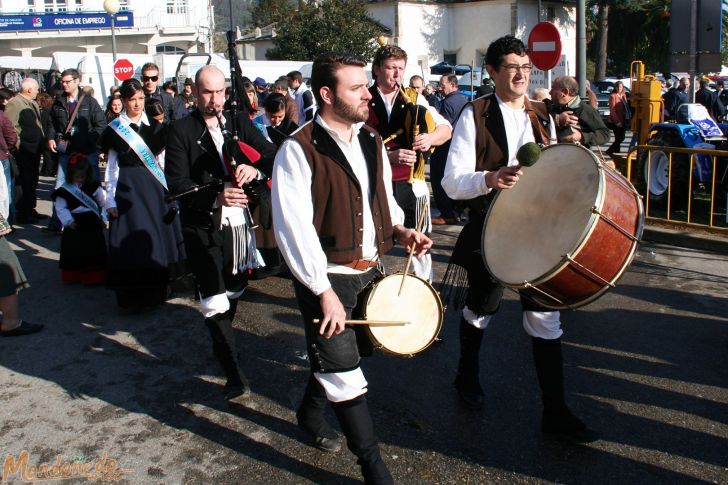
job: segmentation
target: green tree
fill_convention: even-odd
[[[251,17],[250,25],[253,27],[263,27],[274,23],[283,21],[290,16],[294,12],[295,4],[288,0],[258,0],[250,5],[249,10]]]
[[[373,40],[382,33],[382,27],[367,15],[365,0],[321,0],[317,2],[302,3],[295,14],[279,22],[273,42],[275,46],[266,53],[267,58],[273,60],[311,60],[319,54],[328,51],[337,51],[357,54],[368,60],[372,58],[378,46]]]
[[[670,0],[592,0],[589,21],[590,32],[589,55],[595,62],[597,69],[596,76],[601,78],[604,74],[621,75],[628,75],[632,60],[642,60],[646,65],[647,71],[668,71]]]

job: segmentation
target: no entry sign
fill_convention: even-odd
[[[118,59],[114,64],[113,68],[113,72],[116,79],[123,81],[132,77],[134,73],[134,69],[132,64],[129,60],[125,59]]]
[[[534,66],[544,71],[552,69],[558,62],[561,56],[562,47],[560,34],[555,25],[549,22],[542,22],[535,25],[529,36],[528,43],[528,47],[530,51],[530,59]]]

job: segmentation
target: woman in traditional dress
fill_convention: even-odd
[[[183,241],[178,220],[167,215],[174,215],[170,206],[165,200],[167,189],[164,173],[165,126],[146,116],[144,106],[145,96],[141,83],[134,78],[123,82],[119,90],[123,107],[121,115],[111,123],[103,134],[100,143],[103,151],[108,153],[108,165],[105,178],[110,219],[109,241],[108,286],[116,291],[117,302],[121,308],[133,311],[139,311],[162,302],[166,299],[170,273],[184,257]]]

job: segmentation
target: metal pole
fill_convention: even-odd
[[[586,99],[586,36],[585,17],[586,11],[585,0],[578,0],[577,5],[577,43],[576,47],[577,53],[577,81],[579,85],[579,98]]]
[[[695,86],[697,70],[696,66],[697,46],[697,14],[698,4],[697,0],[691,0],[690,22],[689,33],[690,43],[689,70],[690,84],[688,95],[691,103],[695,103]]]
[[[112,58],[115,65],[117,58],[116,52],[115,29],[115,14],[110,14],[111,29],[112,45]],[[114,85],[117,86],[119,85],[118,79],[114,75]]]

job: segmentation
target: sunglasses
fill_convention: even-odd
[[[158,81],[159,77],[158,75],[152,76],[145,76],[143,75],[141,80],[145,82],[150,81],[154,82]]]

